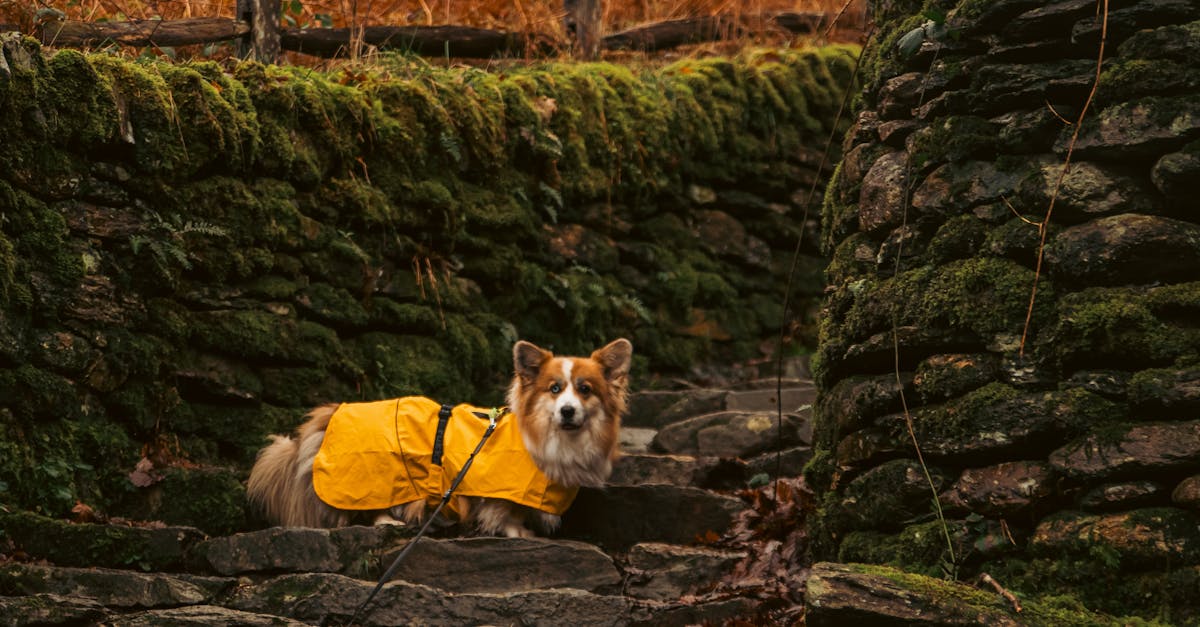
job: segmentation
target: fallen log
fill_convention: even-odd
[[[209,43],[239,38],[250,32],[250,26],[243,22],[225,18],[187,18],[174,20],[134,20],[119,22],[86,22],[70,20],[57,20],[45,22],[38,27],[36,35],[43,45],[59,47],[93,46],[111,43],[140,47],[150,46],[167,47]]]
[[[421,56],[467,58],[489,58],[497,56],[544,56],[555,52],[554,42],[549,36],[535,33],[517,33],[470,27],[448,26],[369,26],[361,29],[341,28],[288,29],[281,32],[281,49],[325,57],[348,53],[355,43],[386,49],[407,51]],[[187,18],[174,20],[134,20],[122,22],[86,22],[70,20],[50,20],[37,28],[36,36],[44,45],[62,47],[92,46],[113,43],[138,47],[150,46],[167,47],[218,42],[245,37],[252,30],[246,22],[223,18]],[[761,16],[708,16],[670,20],[629,29],[603,37],[600,48],[611,50],[659,51],[687,44],[713,41],[750,32],[752,26],[766,24],[797,34],[813,33],[827,17],[820,13],[781,13]]]
[[[747,26],[757,22],[769,24],[795,34],[814,33],[826,17],[823,13],[789,13],[758,16],[742,16],[738,18],[720,15],[675,19],[632,28],[606,36],[603,41],[603,48],[610,50],[634,50],[652,52],[689,44],[720,40],[727,37],[740,35],[749,30]]]
[[[529,46],[540,49],[549,39],[542,36],[458,26],[369,26],[361,29],[362,43],[382,49],[403,50],[423,56],[445,56],[461,58],[489,58],[495,56],[523,56]],[[286,29],[281,34],[281,47],[286,50],[321,56],[332,56],[350,51],[354,38],[360,31],[348,28],[314,28],[310,29]]]

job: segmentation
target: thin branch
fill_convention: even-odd
[[[830,22],[822,35],[824,39],[828,40],[830,34],[841,18],[844,15],[848,8],[855,0],[846,0],[839,10]]]
[[[1101,26],[1101,34],[1094,81],[1080,113],[1068,145],[1063,167],[1057,179],[1045,217],[1042,222],[1041,235],[1035,269],[1035,274],[1026,317],[1020,343],[1019,356],[1024,357],[1026,344],[1031,324],[1044,257],[1047,235],[1054,206],[1066,176],[1070,169],[1072,155],[1086,115],[1098,89],[1103,64],[1108,22],[1108,0],[1097,0],[1102,3]]]
[[[999,197],[1015,216],[1019,219],[1030,225],[1037,227],[1040,231],[1042,228],[1042,223],[1036,222],[1025,217],[1018,212],[1012,205],[1007,198],[1002,195]]]
[[[1054,107],[1052,103],[1047,100],[1045,103],[1047,107],[1053,115],[1065,125],[1070,126],[1075,124],[1069,120],[1068,120],[1057,111]]]
[[[1005,588],[987,573],[982,573],[980,577],[981,581],[993,587],[995,591],[1009,601],[1013,606],[1015,612],[1019,613],[1023,611],[1021,604],[1014,594]]]
[[[916,456],[932,494],[933,505],[945,539],[950,563],[957,565],[953,542],[932,475],[924,459],[915,430],[914,420],[908,404],[900,371],[899,323],[897,310],[892,316],[893,370],[902,407],[906,428],[912,442]],[[907,226],[908,214],[913,183],[911,155],[905,152],[904,194],[902,201],[901,230]],[[929,68],[923,76],[917,104],[914,110],[918,109],[924,101],[930,73],[940,57],[942,47],[938,46],[930,61]],[[898,237],[893,274],[893,281],[899,277],[903,254],[904,237]]]

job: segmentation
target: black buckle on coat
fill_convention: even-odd
[[[447,404],[442,404],[438,414],[438,425],[433,444],[433,448],[431,456],[432,463],[441,467],[444,451],[444,437],[446,428],[454,406]]]

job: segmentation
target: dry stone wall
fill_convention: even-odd
[[[1195,63],[1200,47],[1200,6],[1194,2],[969,0],[873,3],[880,31],[865,53],[863,104],[826,197],[822,241],[832,259],[815,373],[819,389],[816,456],[807,478],[823,494],[819,558],[891,564],[930,574],[955,573],[964,579],[984,570],[1021,594],[1073,591],[1090,607],[1121,615],[1130,612],[1182,622],[1200,621],[1200,421],[1200,222],[1195,207],[1200,178],[1200,84]],[[1093,88],[1103,42],[1103,65],[1082,127],[1072,127]],[[1039,225],[1046,217],[1043,259]]]
[[[636,345],[638,386],[653,387],[651,372],[674,376],[712,361],[743,362],[761,357],[760,347],[782,324],[783,289],[792,251],[804,227],[800,205],[818,173],[819,156],[852,73],[855,49],[759,50],[734,58],[696,58],[645,68],[570,63],[482,70],[386,56],[367,66],[324,71],[253,64],[163,63],[72,51],[48,53],[29,40],[5,34],[0,81],[0,502],[62,516],[79,502],[104,513],[157,518],[221,532],[244,526],[240,480],[267,433],[289,432],[312,404],[420,393],[448,401],[500,404],[511,366],[511,343],[520,336],[567,354],[589,351],[615,336],[629,336]],[[797,345],[813,345],[822,259],[803,257],[791,326]]]

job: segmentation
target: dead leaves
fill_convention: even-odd
[[[721,538],[711,531],[696,539],[699,543],[724,549],[744,552],[747,556],[707,595],[680,599],[684,602],[699,603],[735,597],[748,597],[758,601],[759,611],[757,615],[730,621],[726,625],[785,625],[803,623],[803,588],[808,574],[807,545],[808,538],[807,519],[815,508],[813,496],[801,478],[784,478],[760,487],[739,491],[737,495],[749,505],[735,520],[729,531]]]

